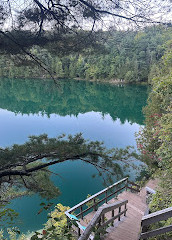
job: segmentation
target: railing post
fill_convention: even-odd
[[[112,219],[114,216],[114,210],[112,210]],[[112,221],[111,226],[114,226],[114,221]]]
[[[67,227],[69,230],[70,225],[69,227],[69,219],[66,215],[67,221]]]
[[[107,191],[105,191],[105,203],[107,203]]]
[[[80,228],[78,226],[78,239],[81,234]]]
[[[128,188],[128,179],[127,177],[126,184],[126,192]]]
[[[114,193],[117,189],[117,187],[114,187]],[[117,194],[118,193],[114,194],[114,199],[115,199]]]
[[[94,205],[94,211],[97,211],[96,199],[95,198],[93,199]]]
[[[105,215],[103,213],[102,218],[102,223],[106,222],[105,221]]]
[[[149,226],[143,226],[141,221],[141,233],[143,233],[147,231],[148,227]],[[144,238],[142,238],[142,240],[147,240]],[[141,239],[141,238],[140,237],[140,239]]]
[[[81,205],[80,209],[81,217],[83,220],[83,207]]]
[[[121,212],[121,205],[119,208],[119,215]],[[120,215],[118,218],[118,221],[120,221]]]
[[[125,204],[125,210],[127,209],[127,204]],[[125,211],[124,216],[126,216],[126,211]]]

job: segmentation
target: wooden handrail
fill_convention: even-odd
[[[128,202],[128,200],[123,200],[125,201],[120,201],[112,204],[108,204],[99,208],[97,212],[96,212],[94,216],[88,225],[85,230],[79,238],[78,240],[86,240],[88,239],[90,235],[97,223],[101,224],[100,223],[100,220],[102,216],[108,212],[113,211],[113,210],[118,208],[121,209],[121,206],[125,205],[125,209],[121,212],[121,211],[115,216],[112,217],[112,218],[105,222],[101,225],[100,225],[98,230],[97,230],[99,233],[100,229],[101,229],[105,227],[110,223],[114,221],[117,217],[120,222],[120,216],[124,214],[125,216],[127,210],[126,205]]]
[[[93,201],[98,197],[101,195],[105,194],[106,195],[104,199],[106,203],[107,201],[107,199],[113,195],[117,194],[118,192],[127,187],[128,177],[127,177],[123,179],[104,189],[95,194],[88,198],[71,208],[67,211],[65,212],[67,213],[71,213],[77,210],[78,209],[79,209],[91,201]],[[94,210],[96,210],[96,206],[101,202],[103,201],[102,199],[98,202],[97,202],[90,207],[85,210],[81,211],[77,216],[81,216],[83,219],[83,213],[87,212],[88,211],[92,208],[94,208]],[[116,190],[117,191],[110,193],[112,194],[107,195],[108,190],[109,190],[120,185],[120,184],[124,183],[125,183],[125,186]]]
[[[165,227],[160,228],[155,230],[149,231],[147,231],[145,230],[148,225],[149,227],[149,225],[163,220],[167,220],[168,218],[172,217],[172,207],[168,208],[167,208],[147,215],[142,218],[141,227],[142,225],[142,231],[140,237],[140,239],[147,239],[151,237],[155,236],[172,231],[172,225]]]

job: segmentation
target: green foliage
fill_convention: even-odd
[[[18,213],[16,213],[13,209],[9,208],[6,207],[6,204],[1,203],[1,200],[0,202],[0,215],[1,223],[3,223],[4,225],[5,222],[11,226],[13,225],[15,220],[18,215]],[[1,228],[4,227],[0,225]]]
[[[168,48],[159,66],[160,70],[160,74],[155,78],[152,81],[153,88],[148,100],[148,106],[144,110],[146,117],[146,128],[143,129],[138,140],[138,146],[143,154],[153,163],[157,163],[160,166],[165,168],[171,167],[172,161],[171,162],[172,154],[171,156],[172,150],[172,137],[171,133],[172,127],[172,117],[171,112],[172,104],[171,106],[172,72],[172,65],[170,56],[172,55],[172,51],[171,48]]]
[[[134,82],[142,82],[148,80],[149,72],[153,77],[156,70],[154,66],[150,72],[150,65],[155,66],[158,60],[162,57],[164,51],[163,42],[172,38],[170,30],[165,29],[161,26],[155,27],[148,27],[139,32],[133,31],[129,31],[125,32],[121,31],[105,32],[102,37],[107,39],[104,45],[104,52],[95,50],[91,52],[91,46],[84,52],[70,53],[70,49],[67,56],[59,56],[58,51],[59,47],[56,45],[50,47],[44,48],[34,46],[30,51],[42,62],[55,78],[69,78],[91,79],[95,80],[99,79],[106,80],[112,79],[117,80],[124,80],[129,83]],[[31,61],[28,56],[24,56],[19,54],[14,57],[13,55],[5,55],[0,58],[0,77],[21,78],[50,78],[49,74]],[[97,36],[96,42],[101,43],[100,37]]]
[[[155,76],[152,81],[152,91],[150,94],[147,107],[144,110],[146,117],[146,125],[144,129],[138,134],[138,146],[143,156],[143,158],[150,167],[157,167],[153,170],[156,171],[156,176],[160,178],[161,182],[158,191],[153,195],[152,200],[150,204],[150,208],[151,212],[153,212],[167,208],[172,206],[172,113],[172,70],[172,41],[169,41],[167,45],[165,54],[162,58],[160,62],[156,67],[158,70]],[[161,227],[171,225],[172,219],[170,218],[166,221],[162,221],[150,227],[154,229]],[[151,239],[158,240],[167,239],[172,236],[172,234],[168,233]]]
[[[7,230],[8,236],[6,237],[4,237],[4,231],[2,230],[0,230],[0,239],[3,240],[26,240],[26,235],[20,233],[20,231],[16,228],[8,228]]]
[[[25,185],[24,185],[28,192],[28,194],[34,193],[38,193],[41,197],[46,199],[49,200],[59,196],[60,195],[60,191],[59,190],[50,179],[51,173],[48,169],[49,168],[45,168],[40,171],[36,171],[32,173],[32,177],[28,176],[23,177],[22,179],[18,178],[17,179],[20,189],[23,185],[23,180],[24,179],[25,183]],[[40,166],[41,162],[38,161],[37,163],[34,163],[27,165],[31,168],[35,167]]]
[[[99,198],[95,198],[95,199],[90,201],[86,204],[88,208],[99,202],[100,199]],[[88,194],[87,197],[88,198],[92,196],[93,195]]]
[[[35,232],[35,233],[31,238],[31,240],[42,239],[50,239],[67,240],[71,240],[76,238],[72,235],[70,225],[67,224],[67,219],[65,213],[69,208],[70,207],[66,207],[59,203],[59,204],[56,205],[54,210],[49,214],[48,218],[49,218],[45,225],[45,228],[40,232]]]

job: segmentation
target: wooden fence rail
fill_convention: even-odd
[[[143,217],[142,220],[141,224],[142,230],[140,237],[140,239],[147,239],[151,237],[155,236],[172,231],[172,225],[171,225],[164,227],[156,229],[151,231],[147,231],[149,225],[163,220],[167,220],[167,219],[172,217],[172,207],[168,208],[167,208],[160,211],[155,212],[151,214],[149,214]]]

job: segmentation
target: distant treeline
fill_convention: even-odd
[[[93,79],[101,79],[108,80],[110,79],[123,80],[127,82],[146,82],[153,77],[152,76],[156,70],[154,67],[159,59],[161,58],[164,53],[164,43],[170,39],[172,39],[172,35],[171,30],[158,26],[156,27],[149,27],[139,31],[116,31],[104,33],[106,39],[106,43],[104,43],[104,51],[91,51],[91,55],[89,52],[89,48],[83,55],[78,53],[60,57],[53,53],[47,48],[33,47],[31,51],[36,56],[45,64],[55,78],[70,78]],[[21,61],[20,56],[13,56],[9,54],[7,55],[1,55],[0,60],[0,77],[19,78],[48,78],[51,76],[45,70],[41,69],[38,65],[30,61]],[[27,63],[31,62],[29,66]]]

